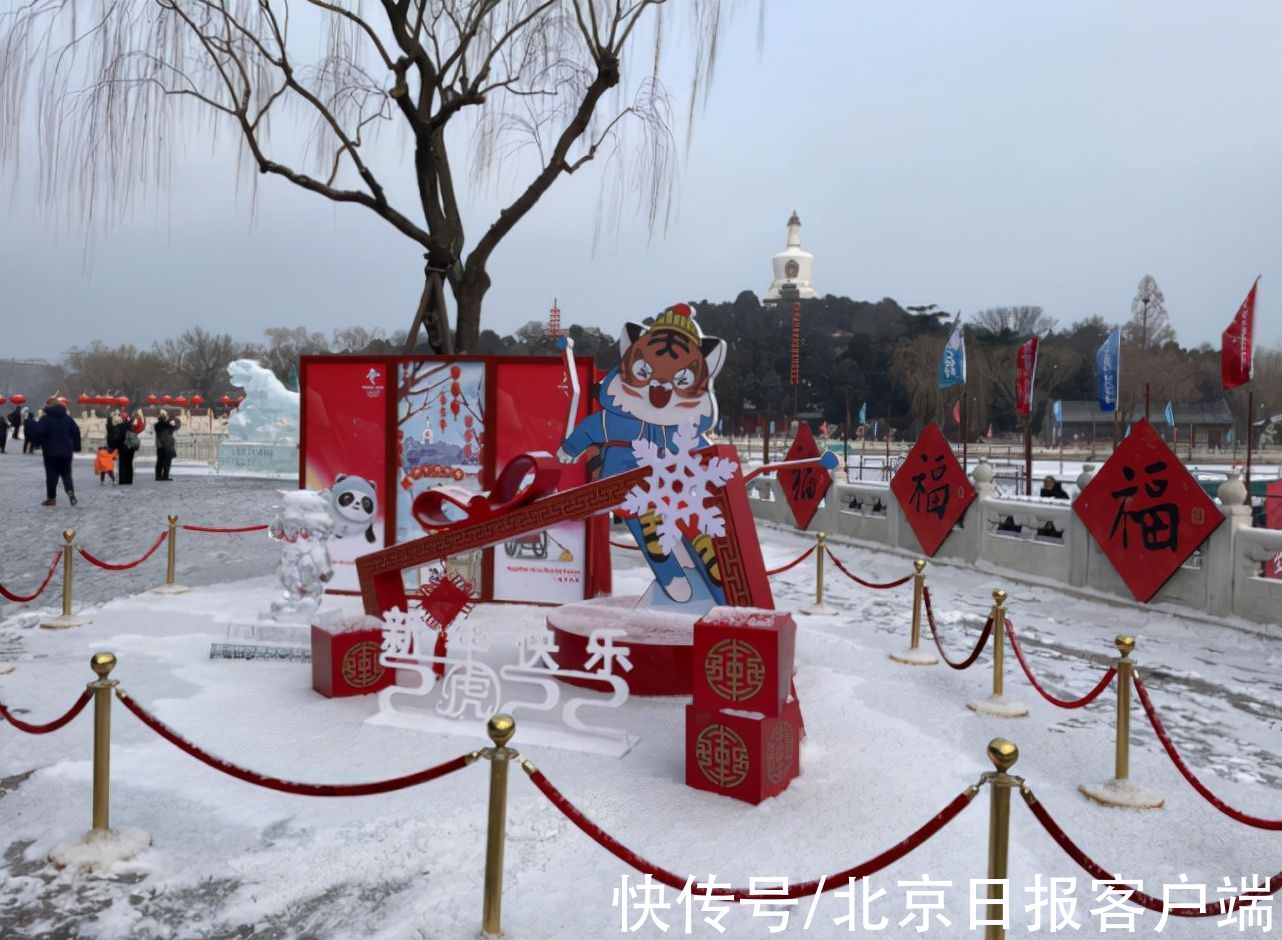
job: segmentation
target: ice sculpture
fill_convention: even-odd
[[[229,364],[228,371],[231,383],[244,390],[244,398],[229,419],[227,439],[219,447],[219,471],[251,475],[294,476],[298,471],[298,448],[300,415],[300,395],[286,389],[272,372],[251,359],[238,359]]]
[[[334,576],[327,544],[334,524],[325,495],[309,490],[283,492],[283,503],[269,525],[268,535],[281,545],[282,553],[277,569],[283,590],[283,599],[272,603],[270,611],[262,615],[275,620],[308,623],[320,606],[326,583]]]

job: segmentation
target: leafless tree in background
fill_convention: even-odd
[[[491,282],[487,266],[498,244],[558,180],[602,156],[617,170],[619,200],[634,194],[651,227],[666,222],[670,208],[676,150],[669,97],[658,75],[674,13],[688,14],[695,43],[688,129],[710,78],[726,6],[716,0],[684,0],[665,15],[663,0],[290,0],[28,0],[0,19],[0,165],[17,162],[20,130],[38,123],[42,190],[52,200],[67,201],[86,218],[117,219],[132,210],[139,190],[166,184],[182,143],[194,131],[239,139],[242,170],[275,176],[330,200],[365,207],[422,250],[429,268],[440,271],[456,299],[457,347],[466,352],[476,348],[483,300]],[[466,219],[458,197],[460,166],[486,180],[510,182],[514,194],[487,227]],[[432,342],[448,345],[448,322],[440,310]],[[388,128],[403,132],[380,153],[373,140]],[[405,199],[396,174],[412,173],[413,195]],[[624,57],[638,59],[637,80],[628,82]],[[471,157],[456,158],[460,140],[471,136]]]
[[[186,331],[176,338],[170,338],[153,344],[152,355],[159,359],[181,384],[184,390],[195,390],[207,395],[215,388],[225,385],[227,380],[227,366],[244,352],[227,334],[210,334],[198,326]]]
[[[1046,315],[1042,307],[1033,305],[988,308],[978,312],[971,321],[975,328],[999,335],[1008,332],[1017,336],[1044,335],[1055,329],[1057,320]]]

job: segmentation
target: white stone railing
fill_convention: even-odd
[[[1132,595],[1066,500],[997,496],[986,460],[975,469],[978,498],[935,555],[939,558],[968,564],[981,563],[1012,575],[1088,589],[1131,601]],[[1250,528],[1250,509],[1244,505],[1245,487],[1231,474],[1220,510],[1227,519],[1153,597],[1149,604],[1175,604],[1219,616],[1232,615],[1263,625],[1282,637],[1282,580],[1262,577],[1262,566],[1282,550],[1282,531]],[[916,557],[922,549],[886,483],[865,482],[833,485],[808,529]],[[796,528],[777,480],[765,475],[749,483],[751,508],[756,518],[787,528]],[[1090,479],[1086,473],[1078,482],[1079,489]]]

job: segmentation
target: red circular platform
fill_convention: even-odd
[[[693,627],[700,615],[649,608],[635,609],[639,597],[609,597],[565,605],[548,614],[547,623],[555,638],[559,650],[551,655],[562,669],[583,670],[590,655],[586,647],[592,630],[607,626],[625,630],[625,635],[613,639],[615,647],[628,647],[632,670],[620,673],[627,679],[630,695],[653,696],[691,695]],[[591,680],[562,679],[569,683],[587,688],[609,689]]]

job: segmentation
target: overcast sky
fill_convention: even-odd
[[[560,181],[495,254],[483,325],[505,333],[545,314],[556,296],[564,319],[610,330],[680,299],[730,300],[744,288],[764,293],[790,211],[801,214],[803,247],[815,253],[814,283],[820,292],[974,311],[991,305],[1038,304],[1063,324],[1096,314],[1120,323],[1144,273],[1158,279],[1180,341],[1215,343],[1257,274],[1263,275],[1257,318],[1261,342],[1282,343],[1282,3],[1211,0],[866,3],[846,0],[769,1],[759,50],[755,0],[727,0],[744,6],[723,40],[710,98],[680,169],[676,213],[667,231],[650,235],[642,218],[625,212],[620,230],[593,244],[600,176],[584,172]],[[262,181],[254,207],[221,151],[204,144],[190,150],[169,191],[85,249],[85,232],[24,193],[0,202],[0,355],[58,358],[68,346],[98,339],[144,344],[196,324],[254,341],[266,325],[301,325],[324,330],[359,323],[393,330],[407,327],[418,297],[421,257],[416,247],[359,207],[336,206],[274,178]],[[497,202],[491,193],[468,195],[471,235],[483,230]]]

